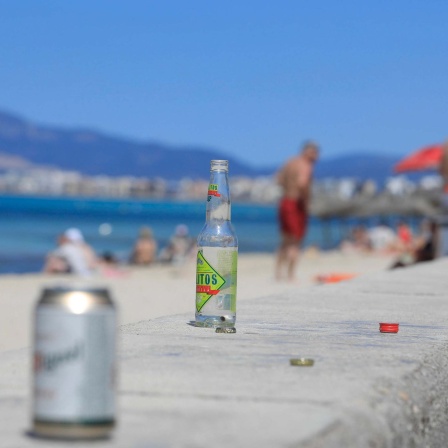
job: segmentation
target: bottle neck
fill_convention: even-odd
[[[210,180],[208,188],[206,211],[206,221],[208,222],[216,220],[221,221],[230,221],[231,217],[231,209],[228,176],[227,171],[221,170],[214,170],[212,169],[210,173]]]

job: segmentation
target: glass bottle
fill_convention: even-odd
[[[197,239],[198,250],[197,257],[196,302],[196,326],[207,327],[213,327],[234,328],[236,315],[237,263],[238,240],[234,229],[231,223],[231,206],[228,177],[228,160],[212,160],[206,207],[206,222]]]

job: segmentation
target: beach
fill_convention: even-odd
[[[192,265],[185,266],[185,271],[177,272],[166,266],[130,272],[127,277],[110,277],[101,282],[109,286],[120,306],[121,320],[140,320],[120,327],[118,335],[119,347],[118,425],[111,439],[93,443],[98,447],[201,447],[256,446],[262,448],[276,446],[314,447],[407,446],[447,446],[448,434],[446,430],[447,347],[448,313],[445,297],[447,260],[439,260],[392,271],[384,269],[390,260],[377,255],[308,252],[303,258],[299,271],[299,284],[277,284],[272,278],[273,255],[242,255],[240,262],[240,283],[236,334],[226,335],[188,325],[193,316],[193,300],[182,287],[191,288]],[[30,348],[2,351],[2,397],[1,417],[2,447],[25,447],[48,446],[48,442],[30,437]],[[29,275],[0,278],[2,290],[8,292],[8,309],[4,306],[1,327],[8,321],[11,343],[18,344],[29,329],[29,313],[33,300],[20,294],[34,295],[37,287],[49,279]],[[313,275],[333,271],[336,265],[340,272],[352,270],[360,273],[358,278],[338,284],[313,286]],[[382,333],[378,327],[379,322],[399,322],[398,333]],[[291,360],[312,360],[312,366],[300,367]],[[63,441],[56,446],[73,446]],[[165,316],[152,319],[158,313]]]
[[[119,313],[119,321],[121,325],[150,320],[160,317],[191,312],[191,320],[194,320],[195,284],[195,260],[191,259],[182,266],[158,265],[141,268],[130,268],[126,267],[104,270],[102,274],[88,279],[82,279],[71,276],[59,276],[38,274],[0,275],[1,304],[0,323],[0,352],[31,346],[32,312],[42,288],[54,286],[92,286],[105,287],[109,289],[118,307]],[[391,256],[375,254],[345,253],[338,251],[318,251],[311,249],[304,252],[298,268],[297,283],[277,282],[274,277],[275,256],[271,253],[248,253],[240,254],[238,262],[238,302],[270,296],[274,297],[297,292],[298,297],[302,288],[313,285],[319,288],[326,286],[316,283],[315,276],[336,273],[360,276],[385,270],[391,263]]]

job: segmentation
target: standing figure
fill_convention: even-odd
[[[283,278],[283,271],[285,267],[288,280],[293,281],[295,277],[296,266],[299,258],[300,245],[306,233],[308,217],[308,212],[314,165],[318,158],[319,154],[319,149],[316,143],[308,141],[303,146],[299,155],[292,158],[286,162],[277,175],[277,182],[282,187],[283,193],[279,206],[279,218],[281,234],[281,243],[277,253],[276,274],[276,278],[279,280]]]

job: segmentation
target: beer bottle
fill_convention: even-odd
[[[238,240],[231,222],[231,206],[228,177],[228,160],[211,160],[210,177],[206,206],[206,222],[197,239],[198,249],[197,256],[196,299],[196,326],[211,327],[234,328],[236,317],[237,261]]]

